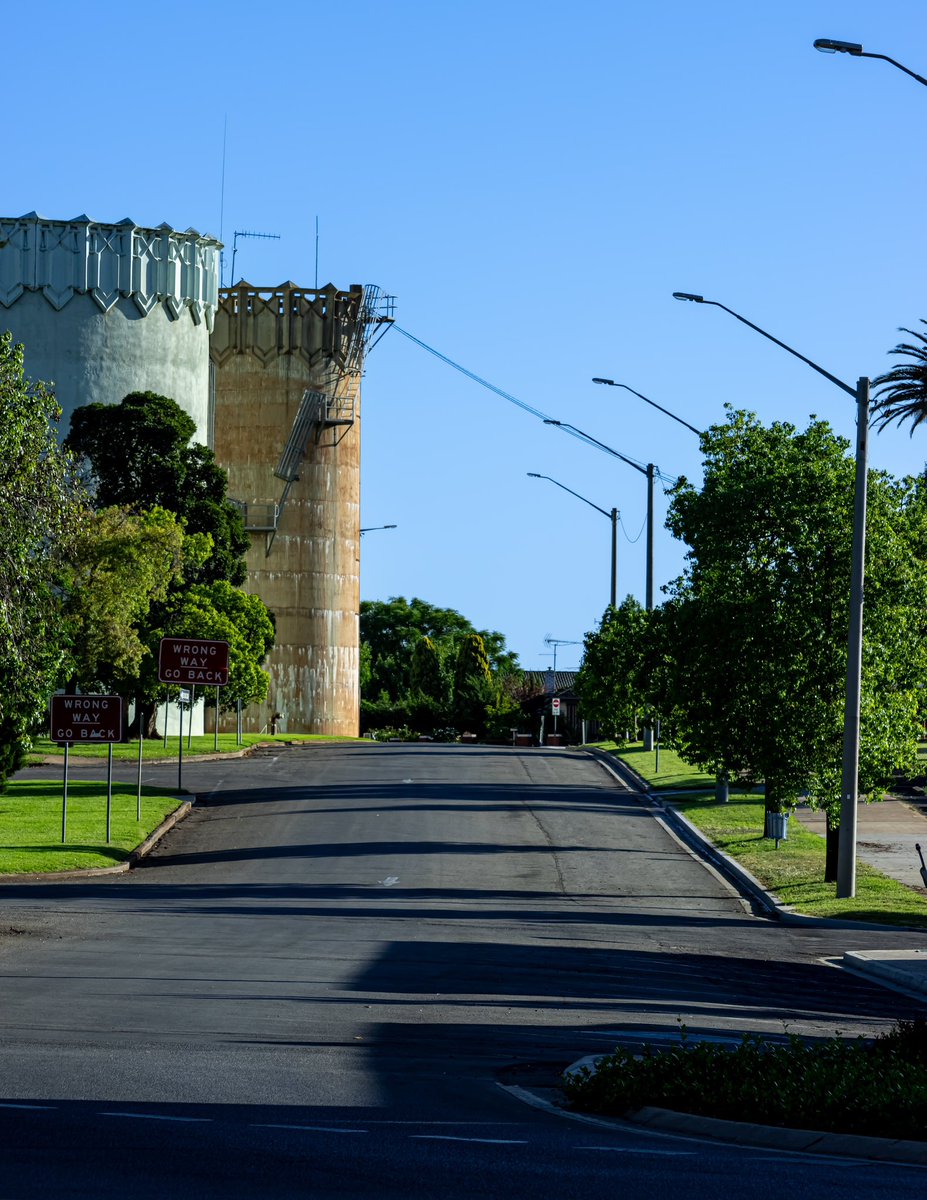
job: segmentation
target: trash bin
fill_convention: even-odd
[[[772,812],[766,814],[766,823],[767,825],[766,836],[775,839],[778,846],[779,841],[788,840],[788,825],[789,813],[787,812],[776,813]]]

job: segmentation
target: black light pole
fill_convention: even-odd
[[[544,423],[572,431],[581,438],[624,462],[647,478],[647,543],[645,599],[647,612],[653,610],[653,536],[654,514],[653,496],[655,472],[654,464],[648,463],[646,468],[571,424],[553,419],[545,419]]]
[[[360,528],[359,530],[360,536],[368,532],[373,531],[391,529],[399,527],[395,524],[380,525],[382,526]]]
[[[870,52],[866,52],[861,44],[831,39],[819,38],[813,43],[815,49],[825,53],[846,53],[855,57],[864,57],[883,60],[891,64],[923,85],[927,86],[927,79],[904,66],[900,63],[886,55]]]
[[[704,299],[701,295],[677,292],[673,298],[718,307],[802,361],[856,400],[857,414],[856,465],[851,563],[851,585],[841,798],[837,891],[838,898],[852,898],[856,889],[856,853],[861,694],[865,549],[868,472],[868,438],[870,407],[870,379],[860,376],[855,389],[769,333],[719,302]]]
[[[611,379],[600,377],[593,377],[592,382],[596,384],[607,385],[613,387],[622,388],[630,392],[648,404],[662,412],[700,437],[703,432],[669,410],[658,404],[624,383],[617,382]]]
[[[611,523],[611,570],[610,605],[614,608],[617,604],[617,525],[619,514],[618,510],[614,507],[608,512],[581,495],[549,476],[528,471],[527,476],[534,478],[545,479],[579,499],[609,519]]]

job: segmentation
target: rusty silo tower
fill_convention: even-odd
[[[355,285],[343,292],[331,285],[307,290],[289,282],[273,288],[258,288],[244,282],[220,291],[210,351],[214,379],[216,457],[229,474],[229,495],[241,503],[252,542],[248,558],[248,589],[259,594],[277,618],[277,642],[267,666],[272,679],[267,708],[249,710],[247,726],[258,731],[279,713],[279,730],[356,736],[359,729],[359,563],[360,381],[365,352],[384,326],[379,289]]]

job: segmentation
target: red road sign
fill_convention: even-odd
[[[162,638],[160,644],[158,677],[160,682],[178,685],[224,686],[228,683],[229,669],[229,644],[223,641],[188,638]]]
[[[59,695],[51,696],[50,737],[60,744],[117,742],[122,740],[123,704],[121,696],[103,695]]]

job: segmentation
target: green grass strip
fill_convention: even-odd
[[[235,733],[220,733],[218,739],[218,754],[234,754],[255,745],[275,744],[353,742],[372,744],[369,739],[324,735],[298,734],[243,734],[243,744],[239,746]],[[168,736],[166,749],[164,738],[145,740],[143,746],[144,761],[178,758],[179,739],[177,735]],[[189,747],[186,733],[183,739],[183,756],[211,754],[215,753],[215,734],[193,735]],[[34,739],[30,761],[35,762],[47,757],[63,757],[64,751],[57,743],[43,737]],[[76,744],[71,747],[70,754],[84,758],[107,759],[107,744],[83,745]],[[130,742],[113,744],[113,760],[136,761],[138,757],[138,739]]]
[[[729,804],[715,803],[713,778],[686,766],[674,752],[660,749],[660,773],[656,772],[655,753],[635,745],[618,751],[612,742],[598,745],[630,766],[720,849],[743,866],[783,903],[801,914],[819,917],[847,919],[927,929],[927,897],[859,860],[857,867],[857,895],[851,899],[837,899],[835,884],[824,882],[825,838],[804,827],[795,815],[790,818],[788,840],[777,844],[763,836],[765,803],[761,794],[731,792]],[[692,787],[712,788],[710,794],[685,796],[665,793]]]
[[[62,781],[17,779],[11,782],[0,798],[0,874],[67,871],[81,869],[112,867],[126,861],[134,851],[183,800],[148,787],[142,789],[142,820],[137,822],[137,790],[134,785],[112,784],[111,842],[106,844],[106,782],[76,781],[68,779],[67,840],[62,844]]]

